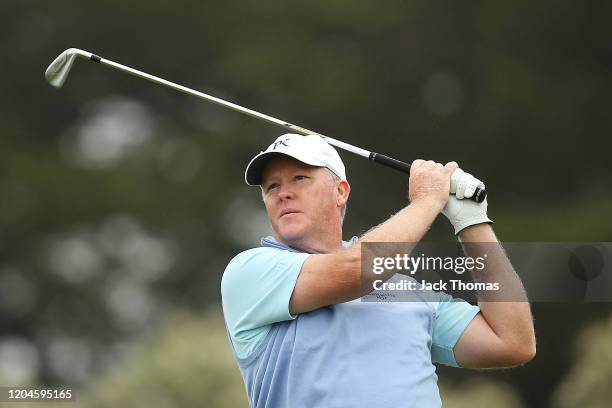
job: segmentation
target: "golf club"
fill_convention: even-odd
[[[331,145],[369,159],[369,160],[409,174],[410,164],[401,161],[382,154],[366,150],[301,127],[218,98],[160,78],[101,57],[95,54],[75,48],[70,48],[61,53],[48,67],[45,72],[46,79],[52,86],[59,88],[63,85],[75,60],[79,58],[90,60],[170,88],[196,97],[279,126],[291,132],[303,135],[318,135]],[[484,189],[477,188],[470,200],[480,203],[487,197]]]

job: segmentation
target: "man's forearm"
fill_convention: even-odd
[[[500,290],[496,292],[492,291],[479,293],[479,306],[483,316],[491,328],[505,344],[513,349],[528,352],[535,351],[535,338],[532,315],[525,290],[490,225],[486,224],[479,224],[463,230],[459,235],[460,239],[469,255],[474,257],[486,255],[486,267],[481,271],[475,271],[474,276],[477,282],[499,283]],[[480,246],[475,243],[482,243]]]
[[[432,202],[424,201],[420,201],[411,204],[398,212],[386,221],[366,233],[360,238],[359,242],[390,242],[415,243],[420,241],[428,230],[433,222],[440,212],[442,208],[438,205]]]

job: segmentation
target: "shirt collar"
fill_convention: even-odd
[[[288,246],[275,240],[274,236],[267,236],[261,239],[261,246],[266,247],[271,247],[283,250],[287,250],[298,253],[299,251]],[[353,236],[350,241],[342,241],[343,248],[347,248],[351,246],[357,242],[358,238],[357,236]]]

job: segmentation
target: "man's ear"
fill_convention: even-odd
[[[337,190],[337,194],[336,198],[338,207],[339,206],[344,206],[348,200],[350,193],[350,186],[347,180],[340,180],[336,186]]]

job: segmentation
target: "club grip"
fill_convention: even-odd
[[[375,162],[383,165],[400,171],[409,174],[410,170],[410,164],[401,161],[379,153],[371,152],[369,158],[371,160]],[[470,199],[478,203],[482,203],[486,197],[486,190],[478,187]]]

